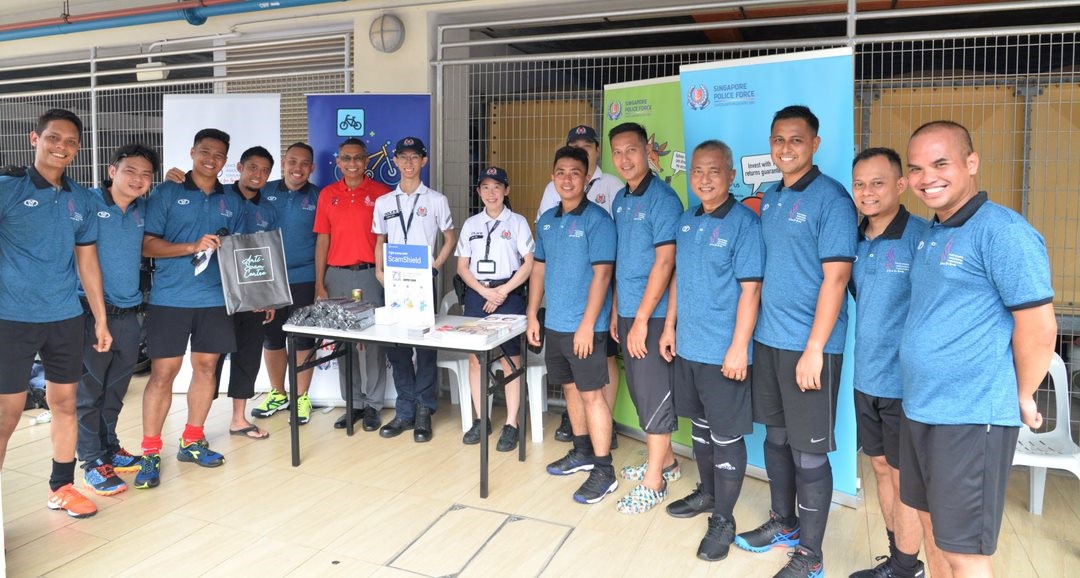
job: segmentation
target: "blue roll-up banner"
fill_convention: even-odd
[[[853,52],[849,47],[682,66],[680,73],[685,142],[688,161],[693,147],[707,139],[721,139],[732,148],[737,175],[730,189],[736,198],[755,209],[765,188],[780,180],[780,173],[771,162],[769,140],[771,121],[775,112],[788,105],[799,104],[808,106],[820,119],[820,146],[814,157],[815,164],[825,173],[850,187],[851,163],[854,153]],[[853,362],[854,302],[849,302],[848,332],[835,426],[837,450],[830,454],[836,492],[855,496],[857,492],[856,432],[852,386]],[[765,427],[755,423],[755,431],[747,443],[749,464],[764,468],[763,444]],[[698,203],[691,197],[691,205]]]
[[[394,188],[401,179],[392,158],[394,146],[398,140],[407,136],[418,137],[427,145],[429,157],[433,149],[430,137],[430,94],[333,94],[333,95],[307,95],[308,121],[308,141],[315,151],[315,171],[310,180],[322,188],[342,178],[336,164],[338,146],[349,137],[361,139],[365,144],[369,153],[367,176]],[[429,183],[430,159],[421,174],[422,182]]]

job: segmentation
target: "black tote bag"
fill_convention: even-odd
[[[274,230],[249,234],[222,236],[218,256],[223,289],[227,311],[230,315],[239,312],[279,308],[293,304],[288,278],[280,230]]]

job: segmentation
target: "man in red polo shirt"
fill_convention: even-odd
[[[340,144],[336,162],[344,178],[322,189],[317,205],[314,228],[317,235],[315,258],[315,297],[320,299],[350,296],[353,289],[362,289],[364,299],[378,306],[384,305],[384,290],[375,275],[375,256],[376,236],[371,232],[375,199],[391,191],[388,187],[365,176],[368,155],[365,144],[360,139],[350,138]],[[354,423],[363,419],[363,431],[375,431],[382,425],[379,413],[383,406],[385,390],[385,355],[381,347],[358,345],[353,354],[353,383],[361,387],[354,387],[352,415],[345,414],[335,423],[334,428],[344,429],[349,419]],[[339,364],[341,395],[345,396],[344,362]],[[359,351],[363,352],[364,364],[358,363]]]

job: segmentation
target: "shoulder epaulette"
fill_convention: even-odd
[[[1,167],[0,168],[0,176],[24,177],[27,173],[26,167],[15,165],[6,165]]]

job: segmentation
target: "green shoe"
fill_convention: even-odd
[[[297,407],[298,423],[302,425],[309,423],[312,407],[311,402],[307,394],[297,397]]]
[[[271,390],[259,405],[251,409],[251,415],[256,418],[268,418],[278,411],[284,410],[289,407],[289,400],[287,395],[283,392],[279,392],[275,390]]]

